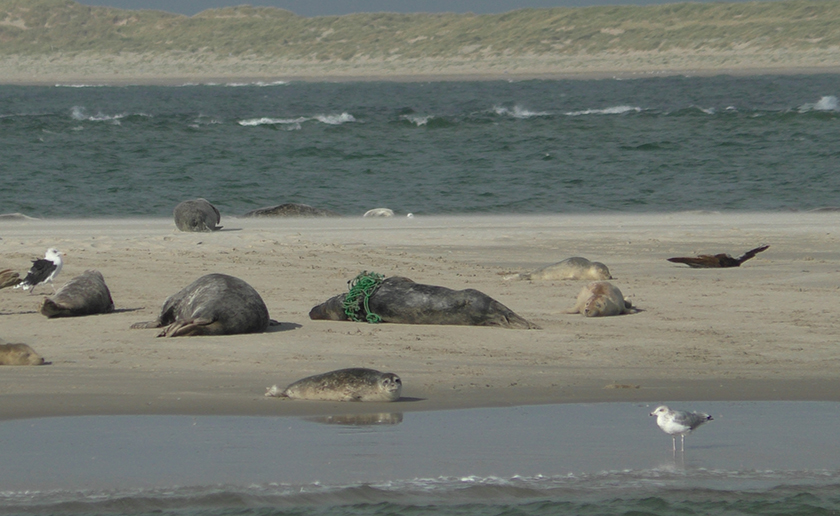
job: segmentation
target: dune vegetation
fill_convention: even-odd
[[[181,70],[211,73],[214,66],[221,72],[261,75],[308,69],[362,74],[381,66],[397,72],[414,69],[442,70],[451,64],[453,70],[524,70],[549,72],[593,65],[610,68],[603,58],[628,62],[641,59],[653,68],[674,65],[673,59],[688,60],[687,66],[722,55],[735,67],[734,56],[747,56],[764,67],[791,62],[804,66],[829,67],[840,65],[840,2],[833,0],[792,0],[739,3],[679,3],[650,6],[608,6],[577,8],[523,9],[497,15],[368,13],[339,16],[301,17],[282,9],[243,6],[208,10],[191,17],[152,10],[126,10],[82,5],[71,0],[0,0],[0,64],[10,71],[34,63],[59,70],[80,60],[89,65],[114,63],[115,58],[125,58],[127,66],[188,62]]]

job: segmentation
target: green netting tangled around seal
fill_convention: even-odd
[[[348,281],[349,287],[349,291],[345,298],[343,305],[344,310],[349,319],[356,322],[361,322],[365,320],[370,323],[376,323],[381,322],[382,318],[378,315],[370,311],[368,303],[369,299],[378,288],[384,279],[384,275],[373,272],[364,271],[352,280]],[[362,306],[366,315],[364,320],[359,316]]]

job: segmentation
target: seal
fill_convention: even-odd
[[[368,297],[364,307],[361,306],[362,318],[367,318],[371,314],[375,314],[382,322],[412,324],[494,326],[521,329],[538,329],[539,327],[521,317],[501,303],[475,289],[455,290],[438,286],[419,284],[405,277],[392,277],[383,280],[376,290]],[[349,320],[344,305],[347,294],[340,294],[312,308],[309,314],[310,319],[344,321]]]
[[[109,290],[101,273],[95,270],[87,270],[83,274],[73,278],[58,290],[53,296],[44,298],[40,306],[40,313],[50,318],[80,316],[110,313],[114,311],[114,304]]]
[[[699,255],[696,257],[680,257],[668,258],[667,261],[674,263],[682,263],[687,265],[692,268],[721,268],[740,267],[741,264],[752,258],[758,253],[768,249],[770,245],[764,245],[748,251],[739,258],[735,258],[728,254],[724,253],[713,255]]]
[[[560,280],[601,280],[612,279],[608,267],[602,263],[598,262],[592,262],[585,258],[581,257],[571,257],[554,264],[546,266],[529,273],[522,273],[504,277],[505,280],[512,279],[537,280],[553,281]]]
[[[203,232],[220,230],[223,226],[216,226],[220,221],[220,211],[208,201],[202,198],[197,198],[199,199],[183,201],[174,208],[173,213],[176,226],[179,230],[187,232]]]
[[[565,312],[571,314],[580,313],[588,317],[593,317],[619,315],[638,312],[638,310],[632,307],[632,303],[624,298],[620,290],[609,282],[603,281],[598,281],[587,284],[579,293],[575,306]]]
[[[158,337],[241,334],[264,332],[270,324],[269,314],[265,304],[256,290],[243,280],[229,275],[213,273],[201,277],[165,301],[158,319],[154,321],[137,323],[131,328],[164,328]]]
[[[287,203],[270,207],[266,207],[250,211],[244,214],[243,217],[339,217],[338,213],[332,211],[317,208],[304,204]]]
[[[293,399],[330,401],[370,401],[389,402],[396,401],[400,398],[402,383],[399,377],[393,373],[383,373],[374,369],[362,368],[348,368],[306,377],[291,384],[281,391],[276,384],[268,389],[265,396],[272,397],[283,397]]]
[[[10,269],[0,270],[0,289],[8,287],[17,285],[21,282],[20,278],[19,273]]]
[[[22,366],[31,365],[43,365],[46,361],[27,344],[17,343],[6,343],[0,340],[0,365]]]
[[[372,217],[393,217],[394,213],[393,210],[386,208],[375,208],[368,211],[364,213],[363,217],[369,218]]]

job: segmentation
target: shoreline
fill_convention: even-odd
[[[840,401],[840,356],[835,352],[838,324],[832,314],[840,279],[840,234],[836,233],[837,213],[688,213],[501,216],[453,216],[381,219],[248,219],[222,216],[223,231],[211,233],[180,233],[169,219],[0,220],[0,267],[24,271],[50,245],[67,254],[57,287],[88,268],[102,271],[117,306],[116,314],[49,320],[36,311],[44,287],[34,296],[9,289],[0,290],[1,339],[29,344],[52,364],[34,367],[2,367],[0,381],[0,420],[73,415],[159,414],[218,415],[320,415],[340,413],[399,412],[603,401],[782,400]],[[364,269],[455,289],[477,288],[539,325],[541,330],[309,321],[309,308],[346,289],[346,282]],[[128,330],[131,323],[155,318],[164,299],[202,274],[221,271],[242,278],[258,289],[279,326],[255,335],[159,339],[153,330]],[[265,388],[341,367],[367,367],[398,373],[404,381],[403,400],[396,403],[343,403],[291,401],[264,397]],[[503,281],[503,274],[533,269],[574,255],[607,263],[618,287],[642,312],[603,319],[564,314],[585,282],[565,281]],[[735,255],[764,242],[772,247],[737,269],[699,270],[667,263],[665,257],[724,252]]]

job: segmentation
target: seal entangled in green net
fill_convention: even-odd
[[[349,287],[349,291],[345,298],[343,305],[346,314],[350,320],[357,322],[361,322],[365,320],[370,323],[376,323],[381,322],[382,318],[369,310],[369,299],[378,288],[384,279],[384,275],[373,272],[364,271],[352,280],[348,281]],[[359,313],[363,307],[365,314],[365,319],[360,318]]]

